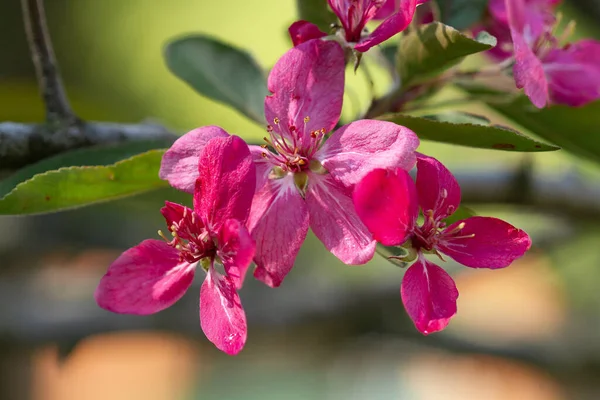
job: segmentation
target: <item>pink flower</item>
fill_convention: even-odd
[[[523,88],[525,93],[536,107],[543,108],[549,101],[548,81],[544,71],[542,61],[536,51],[541,49],[544,42],[548,40],[553,22],[552,14],[546,9],[552,4],[548,1],[537,1],[530,7],[526,6],[524,0],[506,0],[505,5],[506,15],[512,39],[515,61],[513,72],[517,88]]]
[[[505,32],[509,31],[515,62],[513,71],[517,88],[523,88],[525,93],[536,107],[542,108],[549,103],[566,104],[572,106],[580,106],[600,98],[600,42],[593,40],[585,40],[559,48],[559,40],[551,34],[557,19],[553,16],[553,8],[560,0],[491,0],[490,5],[490,13],[493,19],[491,32],[501,39],[494,54],[506,58],[507,40]]]
[[[378,169],[371,172],[356,186],[353,197],[357,212],[376,240],[387,246],[403,245],[417,261],[407,269],[401,287],[401,296],[407,312],[420,332],[427,334],[444,329],[456,311],[456,301],[458,294],[454,281],[443,269],[425,258],[425,254],[435,254],[442,259],[441,253],[468,267],[493,269],[506,267],[526,252],[532,243],[526,233],[499,219],[488,217],[472,217],[446,225],[443,221],[455,212],[460,202],[460,188],[455,178],[438,160],[418,154],[416,186],[407,171]],[[416,224],[420,205],[425,221],[420,225]]]
[[[350,0],[327,0],[330,6],[342,24],[344,40],[359,52],[364,52],[388,39],[407,28],[413,18],[417,5],[428,0],[386,0]],[[327,35],[313,24],[306,21],[298,21],[290,26],[289,31],[295,46],[308,40],[319,38]],[[372,33],[365,35],[365,28],[368,22],[376,18],[384,20]]]
[[[592,39],[584,39],[560,49],[551,49],[542,60],[543,66],[549,85],[550,97],[553,103],[564,104],[571,106],[581,106],[600,99],[600,42]]]
[[[244,346],[247,335],[246,318],[237,291],[242,285],[246,271],[254,256],[255,245],[244,225],[248,216],[256,180],[256,170],[248,148],[244,141],[236,136],[214,138],[206,143],[201,153],[196,158],[197,182],[194,193],[194,210],[169,201],[161,210],[173,237],[164,241],[149,239],[126,251],[112,263],[95,292],[95,297],[99,306],[112,312],[143,315],[153,314],[171,306],[180,299],[191,285],[198,262],[207,273],[200,294],[200,318],[201,326],[208,339],[221,350],[231,355],[237,354]],[[225,276],[218,272],[214,265],[215,261],[223,264]]]
[[[249,146],[257,167],[257,191],[253,201],[247,226],[256,242],[255,276],[272,287],[279,286],[291,268],[310,227],[315,234],[334,255],[346,264],[363,264],[373,257],[376,242],[355,213],[351,198],[353,187],[372,168],[412,168],[416,160],[414,151],[419,143],[417,136],[407,128],[386,121],[360,120],[341,127],[326,138],[338,122],[341,111],[344,87],[344,53],[338,42],[311,40],[291,49],[274,65],[268,80],[268,87],[272,94],[265,99],[265,115],[270,124],[267,128],[269,135],[264,146]],[[194,157],[212,135],[224,136],[228,134],[217,127],[205,127],[193,131],[180,138],[164,156],[161,168],[161,177],[168,180],[174,187],[188,191],[195,176],[190,168],[194,161]]]
[[[552,28],[556,21],[554,14],[554,7],[559,4],[561,0],[517,0],[522,3],[517,6],[522,8],[519,12],[520,24],[527,25],[526,40],[530,41],[534,40],[547,33],[551,33]],[[493,20],[507,27],[511,24],[511,17],[509,14],[509,7],[515,8],[515,3],[510,0],[490,0],[488,8]]]

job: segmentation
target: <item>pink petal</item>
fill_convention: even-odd
[[[257,266],[253,276],[272,287],[278,287],[293,266],[295,259],[308,231],[309,223],[308,210],[305,202],[295,185],[292,176],[289,175],[281,179],[270,179],[265,186],[258,191],[253,201],[247,227],[256,243],[256,252],[254,260]]]
[[[215,138],[208,143],[201,153],[198,166],[199,170],[199,175],[194,196],[194,209],[204,220],[211,223],[216,232],[226,219],[236,219],[242,221],[246,221],[255,191],[256,179],[256,170],[248,147],[242,139],[236,136],[231,136],[224,138]]]
[[[289,126],[294,126],[301,142],[308,144],[311,140],[310,132],[324,128],[328,133],[339,120],[343,100],[345,63],[344,53],[340,45],[334,41],[311,40],[291,49],[280,58],[271,71],[268,81],[268,88],[273,94],[265,98],[265,113],[268,123],[272,125],[275,131],[291,139]]]
[[[508,18],[506,8],[505,0],[490,0],[488,4],[488,9],[493,19],[500,22],[508,23]]]
[[[446,167],[434,158],[419,154],[417,155],[417,175],[416,184],[419,201],[421,207],[424,213],[432,209],[435,219],[442,219],[454,213],[459,206],[461,197],[460,188],[455,178]]]
[[[110,266],[107,272],[101,280],[95,292],[95,299],[99,306],[107,310],[118,313],[144,315],[153,314],[171,306],[182,297],[191,284],[194,276],[195,265],[180,260],[179,252],[162,241],[156,240],[145,240],[138,245],[122,253]]]
[[[474,268],[489,268],[493,269],[506,267],[516,259],[524,255],[531,245],[531,239],[525,232],[504,221],[496,218],[475,216],[456,222],[445,229],[442,233],[437,247],[439,251],[449,256],[463,265]]]
[[[289,27],[288,31],[294,46],[298,46],[298,45],[313,39],[318,39],[327,36],[327,34],[321,31],[316,25],[304,20],[300,20],[295,22]]]
[[[348,18],[346,16],[348,11],[348,7],[349,1],[347,0],[327,0],[330,7],[340,20],[341,21]]]
[[[331,175],[322,175],[310,174],[306,200],[310,215],[310,226],[314,233],[323,243],[328,250],[343,262],[351,265],[364,264],[373,257],[376,243],[371,234],[360,219],[354,208],[352,201],[352,190],[335,181]]]
[[[531,27],[528,23],[526,8],[523,0],[506,0],[506,10],[514,49],[515,63],[513,68],[513,72],[517,88],[523,88],[525,93],[536,107],[542,108],[548,103],[548,85],[541,61],[537,57],[530,47],[538,37],[532,36],[526,39],[525,35],[532,35]]]
[[[511,32],[514,31],[522,36],[524,34],[527,24],[527,8],[525,4],[524,0],[505,0],[505,4],[506,20],[510,26]],[[499,11],[496,11],[500,17]],[[536,38],[530,38],[534,40],[538,38]]]
[[[418,330],[425,335],[442,330],[448,325],[449,321],[457,312],[456,300],[459,294],[454,282],[450,276],[440,267],[430,262],[423,257],[419,257],[416,263],[409,267],[404,276],[401,287],[401,296],[407,312]]]
[[[194,210],[187,207],[173,202],[165,201],[165,206],[160,210],[164,217],[169,228],[173,226],[185,226],[197,228],[192,231],[185,229],[178,229],[178,236],[185,240],[188,240],[192,238],[192,233],[197,233],[202,229],[203,225],[201,220],[194,217]]]
[[[238,294],[231,278],[219,274],[211,265],[200,292],[200,320],[202,329],[209,340],[220,350],[230,355],[235,355],[241,351],[245,344],[247,336],[247,328],[246,317]]]
[[[524,26],[528,26],[528,35],[534,40],[545,31],[550,31],[555,21],[553,14],[553,7],[562,0],[491,0],[490,0],[488,8],[494,21],[502,23],[506,26],[509,22],[509,17],[507,9],[508,1],[511,1],[511,7],[517,11],[513,17],[515,22],[519,22],[515,26],[523,34],[525,30]]]
[[[241,288],[248,268],[255,254],[255,244],[248,231],[244,225],[239,220],[230,219],[225,221],[219,233],[218,239],[219,247],[218,254],[223,263],[225,270],[237,289]]]
[[[400,6],[401,0],[387,0],[381,7],[377,12],[377,13],[374,18],[374,19],[378,20],[382,20],[392,15],[396,10],[400,8]]]
[[[514,48],[515,58],[515,63],[513,67],[513,74],[515,79],[516,87],[520,89],[523,88],[525,93],[537,108],[543,108],[547,104],[549,95],[548,90],[548,84],[541,61],[537,57],[525,42],[522,36],[511,30],[511,34]]]
[[[273,166],[262,154],[269,151],[257,145],[248,145],[249,149],[253,159],[256,170],[256,188],[262,188],[266,182],[271,171]]]
[[[403,0],[387,0],[379,10],[373,19],[380,20],[386,19],[388,17],[393,14],[396,10],[400,9],[403,2]],[[430,0],[417,0],[417,5],[425,3]],[[502,1],[504,0],[499,0]]]
[[[571,106],[581,106],[593,101],[600,99],[600,42],[592,39],[578,41],[562,49],[554,49],[543,59],[544,69],[548,78],[551,95],[553,103],[564,104]]]
[[[371,170],[377,168],[401,168],[409,170],[413,167],[416,161],[415,150],[419,145],[419,139],[410,129],[390,122],[371,120],[360,120],[344,126],[334,132],[315,156],[331,174],[338,180],[349,186],[357,183]]]
[[[360,52],[364,52],[368,50],[372,47],[381,43],[407,28],[413,19],[418,0],[401,0],[400,6],[397,12],[386,19],[368,36],[357,44],[354,49]]]
[[[353,199],[356,211],[362,221],[373,235],[374,239],[386,246],[400,245],[404,243],[414,227],[418,214],[418,202],[415,184],[410,176],[406,171],[399,169],[395,172],[377,168],[365,176],[362,181],[357,184],[354,190]]]
[[[163,156],[159,173],[160,178],[168,181],[170,185],[177,189],[190,193],[194,192],[195,183],[198,176],[198,161],[201,152],[208,141],[216,137],[226,137],[230,135],[221,128],[216,126],[206,126],[192,130],[179,138]]]

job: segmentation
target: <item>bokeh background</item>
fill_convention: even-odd
[[[548,188],[548,195],[564,198],[569,207],[534,207],[510,205],[510,194],[499,192],[497,204],[469,204],[478,214],[499,216],[530,232],[535,245],[527,256],[503,271],[474,271],[446,262],[460,289],[459,312],[446,331],[423,338],[405,315],[399,293],[403,270],[378,257],[367,266],[343,266],[310,235],[291,273],[280,289],[272,290],[249,278],[241,294],[249,322],[249,337],[245,350],[237,357],[224,356],[205,339],[198,324],[198,282],[175,307],[150,317],[117,316],[99,309],[92,298],[96,284],[112,260],[124,250],[155,234],[165,224],[158,210],[165,199],[189,204],[189,198],[169,189],[63,213],[32,217],[0,217],[0,399],[70,400],[289,399],[490,399],[600,399],[600,280],[599,169],[564,152],[530,155],[477,150],[424,143],[421,150],[442,160],[477,194],[477,178],[483,190],[490,190],[489,183],[525,164],[533,166],[534,180]],[[130,122],[153,120],[180,132],[213,123],[254,142],[263,137],[263,130],[227,108],[200,97],[168,71],[162,59],[162,48],[169,39],[190,32],[205,32],[250,51],[267,68],[290,46],[285,30],[295,17],[294,0],[276,0],[211,2],[206,0],[55,0],[46,2],[51,33],[71,101],[78,114],[85,119]],[[0,121],[41,121],[44,115],[23,30],[19,1],[0,1]],[[595,1],[569,1],[565,8],[566,16],[578,19],[581,30],[593,35],[600,5]],[[349,95],[345,100],[345,116],[359,110],[366,92],[363,76],[348,74]],[[464,108],[505,124],[511,124],[477,104]]]

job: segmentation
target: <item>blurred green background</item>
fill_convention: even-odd
[[[170,189],[73,211],[37,217],[0,217],[0,399],[52,400],[91,399],[471,399],[600,399],[600,249],[598,168],[562,152],[530,155],[477,150],[424,143],[421,150],[444,161],[468,187],[473,209],[480,214],[499,216],[530,232],[535,244],[529,255],[504,271],[472,271],[446,262],[460,289],[459,313],[446,331],[423,338],[405,315],[399,292],[403,271],[378,257],[367,266],[343,266],[310,235],[291,274],[279,290],[270,289],[250,279],[241,294],[249,322],[249,340],[243,352],[234,359],[219,352],[204,338],[198,323],[198,283],[175,307],[152,317],[118,316],[97,308],[92,297],[97,281],[120,252],[155,233],[164,223],[158,211],[165,199],[189,204],[189,198]],[[265,68],[273,64],[290,45],[285,29],[295,18],[294,0],[208,2],[204,0],[56,0],[46,2],[50,28],[67,89],[76,112],[85,119],[130,122],[154,120],[180,132],[211,123],[250,140],[261,140],[264,130],[229,109],[202,98],[166,70],[161,49],[170,38],[191,32],[205,32],[252,52]],[[41,121],[44,114],[34,77],[17,0],[0,2],[0,121]],[[514,201],[519,194],[502,192],[504,179],[525,162],[533,165],[534,189],[551,200],[543,209]],[[363,76],[349,73],[345,115],[355,111],[366,91]],[[476,193],[497,188],[497,204],[478,204]],[[485,114],[495,121],[511,124],[481,106],[468,105],[465,110]],[[596,2],[579,2],[585,7],[590,13]],[[568,14],[579,17],[574,7]]]

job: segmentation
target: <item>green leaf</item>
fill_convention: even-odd
[[[404,258],[409,256],[409,251],[403,247],[397,246],[385,246],[380,243],[377,243],[376,248],[376,252],[383,257],[393,264],[402,268],[404,268],[411,264],[410,262],[404,261],[399,258]]]
[[[6,195],[20,183],[32,178],[34,175],[64,167],[77,166],[108,165],[146,151],[154,149],[161,149],[170,147],[173,141],[167,140],[143,140],[117,144],[84,148],[59,154],[48,158],[19,170],[0,182],[0,198]]]
[[[99,202],[117,199],[150,190],[168,186],[167,182],[158,178],[158,171],[164,150],[152,150],[107,166],[87,166],[67,167],[41,173],[19,184],[10,192],[0,199],[0,215],[10,215],[39,214],[74,208]]]
[[[475,39],[470,38],[453,28],[437,21],[420,27],[403,37],[398,50],[396,64],[404,87],[410,86],[422,80],[438,74],[462,61],[466,56],[490,49],[496,45],[496,39],[487,33],[480,35]]]
[[[440,12],[442,22],[459,30],[463,30],[471,27],[476,23],[482,20],[483,15],[487,7],[489,0],[437,0]]]
[[[488,105],[538,136],[551,142],[576,155],[584,157],[600,164],[600,141],[598,137],[598,130],[600,126],[600,100],[583,107],[571,107],[559,105],[539,110],[534,107],[526,97],[520,97],[510,103],[502,104],[490,103]]]
[[[330,25],[337,22],[337,17],[329,8],[326,0],[296,0],[297,9],[298,15],[300,20],[305,20],[313,23],[325,32],[329,32],[330,28]]]
[[[400,114],[390,114],[382,116],[378,119],[390,121],[407,127],[412,130],[422,139],[451,144],[478,148],[525,152],[537,152],[558,150],[558,147],[539,142],[509,128],[497,125],[490,125],[488,120],[482,117],[456,112],[451,112],[442,114],[422,117],[416,117]]]
[[[476,215],[476,213],[471,209],[465,206],[460,205],[458,208],[454,213],[445,219],[444,220],[447,226],[448,226],[456,222]]]
[[[389,45],[381,46],[381,51],[386,60],[388,61],[390,65],[395,65],[397,55],[398,47],[396,44],[391,44],[393,45]]]
[[[169,43],[165,48],[164,55],[167,65],[173,73],[187,83],[200,94],[214,100],[231,106],[249,118],[261,124],[265,124],[264,113],[264,98],[268,93],[266,81],[263,71],[250,54],[244,51],[233,47],[209,36],[199,34],[176,39]]]

